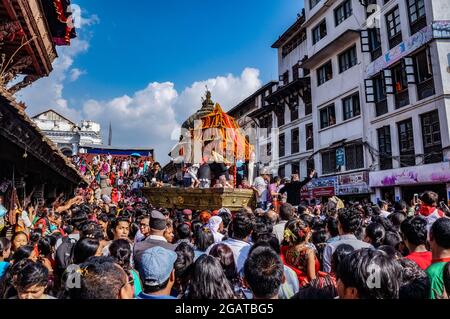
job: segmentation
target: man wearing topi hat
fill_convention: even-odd
[[[164,233],[166,229],[166,217],[160,212],[155,210],[150,213],[150,224],[149,222],[150,230],[150,234],[144,241],[136,243],[134,247],[134,257],[135,265],[137,266],[141,265],[142,254],[149,249],[157,246],[162,247],[166,249],[174,251],[176,247],[175,245],[168,243],[164,237]]]
[[[256,193],[257,203],[257,208],[261,208],[265,210],[267,209],[268,197],[268,186],[270,182],[270,176],[271,172],[268,168],[264,167],[265,168],[260,169],[260,176],[256,178],[253,185],[253,189]]]

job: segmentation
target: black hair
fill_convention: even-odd
[[[406,299],[419,300],[428,299],[431,288],[431,284],[429,279],[425,271],[423,271],[414,261],[404,258],[400,258],[399,262],[402,267],[401,284],[399,292],[399,299]]]
[[[356,289],[360,299],[398,299],[399,294],[401,270],[398,262],[388,256],[382,251],[366,248],[355,251],[346,257],[342,261],[339,265],[336,278],[343,283],[345,287],[352,287]],[[367,283],[372,283],[373,271],[377,270],[377,284],[370,285]]]
[[[428,235],[427,226],[427,220],[422,217],[418,216],[416,217],[412,217],[407,219],[402,223],[400,228],[403,235],[408,242],[416,246],[425,245],[427,242]]]
[[[398,260],[402,258],[403,258],[403,256],[395,247],[388,245],[383,245],[379,247],[378,246],[378,250],[383,252],[389,257],[394,260]]]
[[[291,220],[287,222],[285,226],[284,239],[285,243],[290,246],[294,246],[303,243],[311,233],[311,229],[307,223],[300,219],[294,219],[296,220]]]
[[[233,287],[239,280],[239,276],[234,259],[233,253],[230,247],[224,244],[219,243],[212,248],[210,252],[210,255],[218,259],[225,273],[225,275],[232,286]]]
[[[389,205],[387,201],[383,200],[379,201],[379,207],[381,208],[386,205]]]
[[[336,218],[332,217],[328,217],[327,220],[326,225],[327,229],[329,232],[331,237],[334,237],[339,236],[338,226],[338,222]]]
[[[52,241],[51,237],[47,236],[40,239],[37,245],[38,247],[39,254],[43,256],[49,256],[53,251],[54,242],[52,245]]]
[[[404,220],[406,220],[407,217],[405,213],[401,212],[395,212],[391,214],[390,214],[388,218],[396,228],[398,231],[400,228],[400,226]]]
[[[391,231],[395,232],[398,231],[398,228],[394,226],[394,225],[390,219],[385,218],[382,216],[376,216],[372,217],[371,221],[374,222],[378,223],[382,225],[386,231]]]
[[[106,213],[102,213],[98,215],[97,219],[100,221],[107,223],[109,222],[109,218],[107,214]]]
[[[87,238],[83,238],[78,241],[75,245],[74,250],[74,262],[75,264],[79,264],[83,263],[90,257],[95,256],[96,253],[100,245],[100,244],[99,240],[95,239]]]
[[[103,231],[101,227],[98,223],[91,221],[87,221],[81,225],[80,228],[81,238],[89,238],[93,239],[102,240],[104,239],[104,236]]]
[[[189,290],[188,299],[234,299],[234,293],[218,259],[212,256],[206,255],[201,255],[194,264],[193,274]]]
[[[385,228],[380,224],[376,222],[372,222],[366,227],[365,232],[366,236],[371,240],[371,244],[376,248],[380,247],[379,246],[383,245],[385,239],[386,233]]]
[[[177,254],[177,259],[174,265],[175,272],[175,276],[177,279],[180,278],[189,276],[192,270],[192,266],[194,262],[195,255],[192,246],[185,242],[181,242],[176,248],[175,251]]]
[[[388,231],[387,231],[385,235],[384,241],[383,244],[384,245],[390,246],[397,249],[399,244],[402,242],[402,239],[398,232]]]
[[[400,212],[400,211],[404,211],[407,207],[407,206],[406,202],[402,200],[403,201],[396,201],[394,204],[394,210]]]
[[[194,239],[196,239],[196,237],[199,231],[203,226],[203,223],[198,220],[193,220],[191,223],[192,234],[193,234]]]
[[[4,252],[10,249],[11,247],[11,241],[8,239],[4,237],[0,238],[0,257],[3,257]]]
[[[266,224],[261,222],[257,222],[254,226],[254,229],[251,236],[252,236],[252,240],[253,242],[257,242],[261,237],[266,235],[272,233],[272,230],[269,230],[269,229]]]
[[[440,218],[432,225],[431,230],[431,236],[437,244],[438,246],[443,248],[446,249],[450,249],[450,219],[444,218]]]
[[[251,251],[244,265],[244,273],[245,279],[252,291],[254,296],[259,298],[270,299],[277,295],[283,282],[284,274],[284,267],[280,257],[274,250],[268,247],[257,247]]]
[[[214,244],[214,237],[210,229],[206,227],[202,227],[202,228],[198,230],[195,241],[197,249],[203,252],[207,252],[206,251],[210,246]]]
[[[237,213],[234,217],[233,222],[232,220],[233,230],[233,236],[237,239],[243,239],[247,237],[252,233],[253,227],[253,222],[251,218],[245,213]]]
[[[355,251],[354,247],[348,244],[342,244],[337,247],[332,255],[331,264],[331,269],[333,273],[336,273],[339,266],[343,259],[354,251]]]
[[[316,221],[315,217],[308,214],[302,214],[299,217],[306,225],[312,228],[316,227],[315,226],[315,221]]]
[[[279,240],[275,234],[271,233],[267,233],[259,236],[257,241],[255,242],[254,243],[250,250],[259,246],[269,247],[273,249],[277,254],[281,254],[281,248]]]
[[[74,288],[69,290],[69,298],[72,299],[95,300],[110,299],[117,299],[126,280],[120,270],[120,266],[117,265],[112,257],[92,257],[80,265],[82,275],[81,277],[80,288]]]
[[[29,236],[29,245],[34,245],[38,244],[39,241],[43,238],[43,234],[42,234],[41,230],[31,230]]]
[[[16,250],[13,255],[11,259],[15,264],[25,259],[27,259],[30,257],[34,250],[34,246],[28,245],[27,246],[23,246]]]
[[[120,239],[113,241],[109,247],[110,256],[114,258],[117,264],[121,266],[125,271],[129,271],[131,267],[130,266],[130,259],[132,254],[132,250],[129,242],[125,239]]]
[[[48,269],[44,265],[39,262],[34,262],[30,260],[22,260],[18,265],[18,269],[13,281],[16,290],[25,289],[32,286],[45,287],[48,285]]]
[[[372,211],[374,217],[382,215],[381,214],[381,210],[379,206],[373,206],[371,207]]]
[[[360,228],[362,224],[362,219],[361,214],[358,210],[351,208],[347,208],[349,209],[343,209],[339,210],[338,215],[338,220],[341,226],[344,233],[349,234],[354,234]]]
[[[189,225],[184,223],[181,224],[177,226],[179,227],[176,228],[177,238],[180,239],[191,239],[191,230]]]
[[[439,197],[437,193],[431,191],[427,191],[423,193],[420,198],[421,201],[428,206],[430,206],[437,207],[439,199]]]
[[[280,211],[279,215],[281,220],[289,221],[295,217],[294,212],[294,208],[291,204],[287,203],[283,203],[280,207]]]
[[[88,219],[88,215],[86,212],[82,211],[77,211],[79,212],[74,212],[72,213],[72,217],[70,220],[70,225],[74,227],[73,228],[79,231],[81,231],[81,227]]]
[[[229,226],[232,220],[232,219],[229,213],[224,211],[221,212],[217,215],[222,218],[222,221],[225,229],[227,229]]]

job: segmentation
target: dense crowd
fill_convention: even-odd
[[[450,212],[439,209],[437,194],[428,191],[409,204],[402,202],[344,202],[335,196],[324,203],[311,205],[300,200],[300,189],[314,177],[314,172],[303,182],[295,174],[290,181],[283,182],[278,178],[271,180],[268,172],[263,170],[253,183],[258,205],[255,210],[246,207],[235,213],[225,209],[205,211],[169,210],[155,207],[139,194],[139,187],[133,188],[133,183],[142,178],[157,186],[162,179],[159,165],[135,161],[136,165],[127,166],[106,157],[98,157],[95,163],[88,165],[93,183],[98,176],[108,176],[107,187],[118,186],[117,179],[122,178],[126,185],[122,198],[112,200],[93,189],[79,188],[75,197],[66,201],[60,197],[35,207],[27,197],[24,207],[16,207],[18,215],[6,223],[6,228],[13,228],[12,237],[0,237],[0,298],[41,299],[310,299],[358,298],[367,299],[448,299],[450,291]],[[8,216],[3,199],[0,195],[0,215]]]

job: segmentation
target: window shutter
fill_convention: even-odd
[[[392,71],[389,69],[385,69],[382,73],[385,90],[386,94],[394,94],[394,89],[392,75]]]
[[[413,58],[409,57],[407,57],[403,59],[403,63],[404,69],[406,73],[407,81],[408,84],[416,84],[416,77],[415,73],[414,62]]]
[[[369,37],[369,30],[365,29],[367,30],[361,30],[360,32],[361,42],[361,46],[362,52],[371,52],[371,49]]]
[[[364,80],[365,84],[365,87],[366,103],[375,103],[375,98],[374,83],[373,79],[366,79]]]

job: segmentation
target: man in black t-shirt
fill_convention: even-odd
[[[292,177],[292,181],[280,190],[280,194],[282,194],[286,193],[287,195],[287,202],[293,206],[297,206],[300,205],[300,193],[301,189],[311,181],[315,174],[315,170],[312,170],[308,177],[302,182],[300,182],[299,177],[296,173]]]

